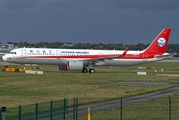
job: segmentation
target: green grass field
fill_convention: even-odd
[[[52,100],[59,100],[65,98],[99,98],[110,99],[130,96],[154,91],[164,89],[171,87],[172,86],[139,86],[141,85],[136,86],[116,85],[108,85],[103,83],[113,82],[128,81],[141,81],[160,82],[179,83],[179,77],[170,77],[156,76],[154,70],[139,70],[138,68],[139,66],[127,67],[95,67],[96,72],[95,74],[85,73],[81,73],[81,71],[61,71],[57,70],[56,66],[48,65],[42,65],[40,69],[44,71],[44,75],[30,74],[10,72],[6,72],[0,71],[0,95],[1,97],[0,102],[0,106],[14,107],[20,105],[33,104],[37,102],[46,102]],[[170,63],[157,62],[144,65],[139,65],[144,66],[154,67],[159,70],[164,69],[164,72],[158,72],[164,74],[164,73],[179,74],[179,66],[178,68],[179,63]],[[138,76],[136,71],[147,71],[147,76]],[[19,68],[19,65],[10,65],[13,67]],[[0,66],[2,68],[4,66]]]
[[[122,120],[169,120],[169,98],[167,97],[165,98],[163,98],[152,100],[145,102],[135,103],[133,104],[123,105],[122,110]],[[91,118],[91,120],[116,120],[121,118],[120,113],[121,108],[119,106],[114,108],[95,112],[91,112],[90,116]],[[174,120],[178,120],[179,116],[178,111],[179,113],[178,105],[179,107],[178,102],[179,96],[177,95],[171,97],[171,119]],[[78,120],[87,120],[87,114],[85,114],[80,116],[79,116]],[[71,117],[69,120],[73,120]]]

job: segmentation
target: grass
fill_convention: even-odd
[[[21,73],[7,72],[0,72],[0,95],[1,97],[0,102],[0,106],[5,105],[9,107],[12,107],[20,105],[31,104],[37,102],[46,102],[50,100],[57,100],[65,98],[72,98],[76,97],[81,98],[113,98],[125,96],[129,96],[153,91],[159,89],[165,89],[169,86],[136,86],[114,85],[106,85],[102,83],[128,81],[139,81],[162,82],[179,83],[179,78],[175,77],[170,77],[156,76],[154,70],[147,70],[148,76],[139,76],[135,74],[138,70],[138,66],[128,67],[96,67],[96,74],[88,74],[90,73],[85,74],[78,71],[58,71],[55,66],[46,65],[48,66],[41,66],[41,70],[44,70],[44,75],[37,75]],[[145,66],[153,66],[159,69],[164,69],[165,73],[172,73],[179,74],[179,69],[176,64],[179,64],[179,63],[161,63],[157,62],[157,63],[148,64]],[[21,66],[13,65],[17,68]]]
[[[178,120],[179,116],[178,112],[179,112],[178,106],[179,106],[178,102],[179,96],[179,95],[176,95],[171,97],[171,103],[170,105],[169,98],[167,97],[159,99],[151,100],[147,102],[134,103],[134,104],[123,105],[122,110],[122,118],[125,120],[160,120],[160,119],[164,120],[164,119],[168,120],[169,118],[169,107],[171,104],[171,119],[174,120]],[[112,119],[110,120],[120,119],[120,112],[121,108],[119,107],[115,107],[115,108],[94,112],[91,113],[91,119],[94,120],[107,120]],[[77,119],[81,120],[85,120],[87,119],[87,115],[86,114],[81,116]]]
[[[172,86],[153,86],[149,85],[142,86],[138,85],[134,86],[124,85],[108,85],[107,83],[111,82],[132,81],[140,82],[143,81],[156,82],[160,82],[179,83],[179,77],[170,77],[156,76],[154,70],[138,70],[138,66],[126,67],[109,67],[111,66],[105,67],[106,66],[100,67],[95,67],[96,73],[94,74],[87,73],[85,74],[78,71],[61,71],[57,70],[56,66],[50,65],[42,65],[40,69],[44,71],[44,75],[38,75],[21,73],[9,72],[4,72],[0,71],[0,95],[1,97],[0,102],[0,106],[15,107],[21,105],[33,104],[37,102],[47,102],[51,100],[60,100],[64,98],[85,98],[81,101],[81,105],[82,104],[101,99],[113,99],[122,97],[126,97],[150,92],[169,88]],[[139,65],[142,66],[147,66],[151,67],[152,66],[159,70],[164,69],[164,72],[158,72],[163,74],[167,73],[168,74],[179,74],[179,63],[171,63],[155,62],[157,63],[152,63],[144,65]],[[136,71],[147,71],[147,76],[138,76]],[[19,68],[19,65],[10,65],[13,67]],[[4,66],[0,66],[2,68]]]

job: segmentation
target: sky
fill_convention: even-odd
[[[44,42],[60,42],[83,43],[102,43],[106,44],[111,43],[132,44],[136,44],[140,43],[147,44],[151,43],[153,40],[160,32],[164,28],[172,28],[172,30],[170,38],[169,43],[174,44],[179,44],[179,0],[0,0],[0,42],[5,43],[10,42],[21,42],[26,41],[31,43]]]

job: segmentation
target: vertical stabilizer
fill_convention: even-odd
[[[165,53],[167,47],[170,34],[171,30],[170,28],[164,28],[159,34],[153,41],[144,51],[145,53],[150,54],[161,54]]]

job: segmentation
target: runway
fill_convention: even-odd
[[[15,65],[15,63],[4,62],[0,62],[0,65]]]
[[[167,60],[163,60],[157,62],[179,62],[179,59],[169,59]]]
[[[179,84],[160,83],[154,82],[109,82],[111,83],[106,83],[104,84],[113,85],[119,84],[122,85],[158,85],[156,86],[161,85],[166,86],[166,85],[170,86],[174,86],[172,88],[165,90],[158,91],[150,93],[134,96],[126,98],[123,99],[123,105],[126,104],[130,104],[134,103],[143,102],[155,99],[167,97],[168,95],[173,94],[171,95],[178,94],[179,92]],[[98,111],[106,109],[113,108],[119,106],[120,106],[120,99],[115,99],[117,100],[113,100],[102,102],[94,103],[78,106],[78,115],[87,114],[87,110],[89,106],[92,112]],[[49,120],[49,112],[45,112],[43,113],[38,113],[41,115],[38,117],[43,116],[47,116],[45,117],[37,119],[39,120]],[[73,115],[73,108],[71,107],[72,108],[68,108],[67,113],[68,113],[67,117],[72,117]],[[59,116],[57,111],[53,111],[53,120],[59,119],[58,118]],[[30,119],[34,118],[34,114],[32,115],[26,115],[22,117],[25,119]],[[5,120],[13,120],[16,118],[8,118]]]

